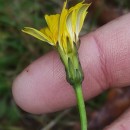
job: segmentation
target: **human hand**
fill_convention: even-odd
[[[79,50],[79,55],[82,67],[84,72],[83,91],[85,100],[87,100],[101,93],[105,90],[111,87],[122,87],[130,85],[130,25],[130,13],[124,16],[113,21],[93,32],[81,38],[81,44]],[[76,104],[76,100],[75,95],[71,86],[66,82],[64,68],[56,52],[52,52],[44,56],[34,62],[23,71],[15,80],[13,84],[13,95],[16,102],[22,109],[31,113],[36,113],[34,114],[53,112],[59,110],[67,108]],[[130,111],[127,111],[123,116],[111,125],[104,130],[121,130],[130,129]]]

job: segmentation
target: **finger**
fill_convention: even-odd
[[[81,45],[79,49],[79,55],[83,69],[84,73],[83,89],[84,97],[86,100],[91,98],[97,95],[106,89],[110,86],[116,86],[116,87],[129,85],[130,83],[129,76],[130,78],[130,36],[129,38],[130,32],[129,28],[130,24],[130,14],[126,15],[108,24],[94,32],[88,35],[81,38]],[[52,52],[44,56],[34,62],[23,71],[15,80],[13,84],[13,92],[14,98],[16,102],[20,107],[26,111],[33,113],[42,113],[51,112],[59,110],[75,105],[76,103],[75,95],[73,89],[66,81],[64,68],[56,52]]]
[[[128,110],[127,111],[127,112],[120,117],[120,118],[110,125],[105,128],[104,130],[129,130],[130,128],[130,109]]]

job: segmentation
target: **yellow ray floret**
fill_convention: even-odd
[[[59,27],[59,37],[63,35],[64,33],[65,30],[66,32],[66,20],[68,13],[68,9],[66,9],[67,2],[64,2],[63,8],[60,16]]]
[[[87,10],[90,5],[91,4],[84,4],[82,3],[85,1],[81,2],[76,5],[75,6],[70,8],[69,11],[67,19],[67,28],[69,33],[75,42],[77,42],[79,34],[83,25],[87,12]]]
[[[55,14],[57,15],[45,15],[45,19],[47,23],[48,27],[48,28],[52,34],[51,38],[53,39],[55,45],[56,45],[58,38],[59,24],[59,22],[60,14]]]
[[[52,45],[53,45],[52,40],[46,35],[40,31],[33,28],[27,27],[25,27],[22,31],[35,37],[40,40],[50,43]]]

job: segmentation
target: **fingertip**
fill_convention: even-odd
[[[40,112],[38,109],[39,109],[38,104],[36,100],[36,91],[37,90],[33,91],[33,86],[32,88],[33,81],[32,81],[29,79],[28,78],[25,74],[24,72],[19,75],[17,77],[14,81],[12,87],[13,85],[12,90],[13,96],[16,103],[19,107],[28,112],[35,114],[39,114]],[[37,112],[39,111],[39,113]]]
[[[14,99],[17,105],[26,111],[35,114],[48,113],[59,110],[60,109],[67,108],[65,107],[70,106],[76,102],[75,99],[73,90],[70,86],[66,81],[63,67],[59,59],[57,54],[54,52],[52,52],[48,54],[47,55],[40,58],[30,65],[19,75],[17,77],[14,81],[12,91]]]

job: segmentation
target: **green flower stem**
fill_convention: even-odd
[[[87,130],[87,122],[85,106],[84,101],[82,90],[82,82],[84,78],[84,77],[82,69],[78,56],[77,46],[76,45],[78,44],[73,43],[73,49],[70,45],[69,40],[67,43],[69,44],[67,44],[68,49],[67,49],[68,51],[66,52],[60,48],[60,46],[57,47],[59,48],[57,48],[60,55],[61,60],[64,65],[66,73],[66,78],[68,82],[71,86],[73,86],[74,89],[76,94],[79,111],[81,124],[81,130]]]
[[[81,126],[81,130],[87,130],[87,121],[86,112],[84,100],[83,95],[82,89],[82,85],[80,84],[76,84],[74,87],[75,92],[76,94],[78,107],[80,116]]]

